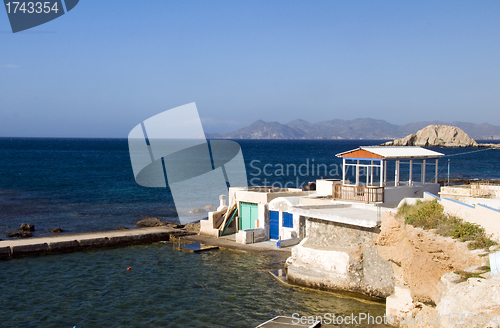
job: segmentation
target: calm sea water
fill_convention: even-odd
[[[189,254],[173,251],[170,244],[150,245],[0,261],[0,327],[252,327],[276,315],[339,313],[345,314],[367,312],[373,315],[383,315],[384,307],[326,294],[286,288],[274,281],[267,273],[272,259],[256,255],[244,255],[221,251],[203,254]],[[35,237],[47,235],[50,228],[61,227],[69,233],[115,229],[119,225],[132,227],[136,221],[150,215],[174,221],[177,214],[168,189],[144,188],[134,182],[126,140],[96,139],[17,139],[1,138],[0,143],[0,238],[17,229],[22,222],[36,225]],[[242,148],[250,183],[293,187],[320,177],[337,178],[341,177],[340,160],[334,154],[364,145],[375,145],[381,141],[261,141],[245,140],[239,142]],[[451,159],[451,178],[500,179],[500,150],[478,151],[474,149],[436,149],[448,155],[464,154],[444,158],[440,165],[440,178],[445,178],[447,170],[446,159]]]
[[[144,188],[135,183],[129,158],[127,139],[17,139],[0,138],[0,238],[15,230],[24,222],[34,224],[36,228],[35,236],[48,235],[50,229],[59,227],[70,233],[109,230],[121,225],[132,228],[135,222],[147,216],[154,216],[175,222],[177,214],[168,188]],[[249,183],[255,185],[272,185],[285,187],[296,187],[319,178],[341,178],[341,162],[334,154],[365,145],[375,145],[382,141],[350,140],[345,141],[327,140],[239,140],[246,165]],[[463,149],[435,149],[448,155],[468,154],[443,158],[440,163],[440,179],[445,178],[447,171],[447,159],[451,159],[450,176],[457,178],[500,179],[500,150],[479,151],[467,148]],[[214,195],[214,204],[218,202],[218,195]]]
[[[346,315],[361,313],[369,313],[374,316],[384,315],[384,306],[319,292],[310,292],[295,288],[287,288],[275,281],[267,272],[271,259],[257,255],[240,254],[228,251],[219,251],[197,254],[174,251],[171,244],[155,244],[151,245],[101,250],[0,261],[0,327],[76,327],[80,328],[91,327],[253,327],[277,315],[321,315],[331,313]]]

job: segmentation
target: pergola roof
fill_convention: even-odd
[[[443,156],[444,154],[434,151],[417,146],[367,146],[363,147],[360,147],[356,149],[340,153],[336,155],[337,157],[363,159],[411,159],[415,158],[419,159],[432,158],[437,158]]]

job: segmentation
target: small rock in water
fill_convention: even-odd
[[[167,224],[157,218],[146,218],[137,222],[135,225],[143,227],[151,227],[164,226]]]
[[[205,207],[207,211],[215,211],[217,208],[215,206],[211,205],[206,205]]]
[[[123,226],[119,226],[118,225],[117,230],[128,230],[129,228]]]
[[[60,228],[55,228],[50,230],[48,230],[52,233],[60,233],[64,232],[64,230]]]
[[[19,230],[21,232],[31,232],[35,231],[35,229],[34,225],[29,224],[25,223],[22,223]]]
[[[14,233],[10,233],[6,235],[7,237],[12,238],[23,238],[32,237],[33,233],[31,232],[16,232]]]
[[[205,209],[201,208],[194,208],[196,209],[192,209],[189,213],[194,214],[198,214],[205,213],[206,211]]]

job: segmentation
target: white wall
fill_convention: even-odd
[[[492,234],[492,238],[500,242],[500,210],[488,207],[484,205],[471,205],[447,198],[441,198],[440,201],[444,208],[445,213],[457,216],[469,222],[481,225],[485,230],[487,234]]]
[[[433,183],[429,183],[424,185],[405,186],[391,187],[385,187],[384,192],[384,205],[396,205],[400,203],[404,198],[422,198],[424,192],[429,192],[437,196],[440,187],[439,184]]]

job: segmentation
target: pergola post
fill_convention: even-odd
[[[358,186],[359,186],[359,166],[360,162],[361,161],[357,160],[356,169],[356,180],[355,185]]]
[[[384,185],[385,180],[384,171],[384,162],[382,159],[380,162],[380,187],[383,187]]]
[[[387,168],[388,164],[384,162],[384,185],[388,184],[387,183]]]
[[[400,170],[400,161],[398,160],[396,160],[395,169],[395,186],[399,186]]]
[[[374,166],[374,162],[372,159],[371,163],[370,172],[370,185],[373,185],[373,178]]]
[[[421,183],[424,184],[425,184],[426,167],[426,161],[424,158],[423,160],[421,174]]]
[[[412,183],[412,175],[413,163],[411,159],[410,158],[409,165],[409,184],[411,187]]]
[[[435,164],[435,183],[438,183],[438,160],[436,157]]]
[[[346,160],[347,159],[343,158],[342,176],[342,185],[345,185],[346,168]]]

